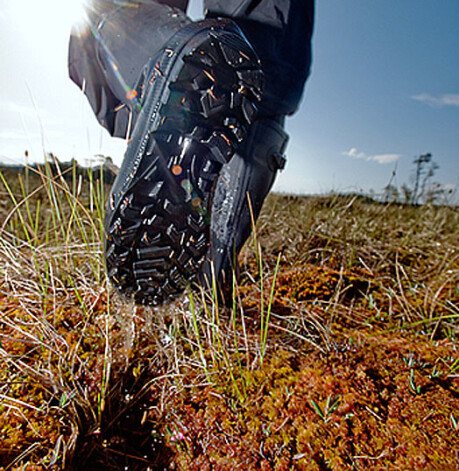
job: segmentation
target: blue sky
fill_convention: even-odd
[[[399,185],[410,178],[413,157],[430,151],[439,165],[438,178],[442,183],[457,185],[459,176],[459,16],[459,1],[406,0],[402,1],[382,0],[319,0],[317,4],[316,31],[314,42],[314,66],[302,108],[289,124],[292,137],[290,161],[296,175],[306,174],[311,187],[321,186],[326,190],[332,188],[338,191],[369,190],[380,191],[388,182],[393,170],[397,166],[397,181]]]
[[[291,135],[287,168],[280,176],[275,188],[279,191],[303,193],[326,193],[330,191],[382,191],[396,168],[396,183],[409,182],[414,157],[430,151],[439,166],[436,177],[441,184],[458,187],[459,178],[459,0],[318,0],[314,41],[314,63],[304,100],[298,113],[287,121],[287,129]],[[109,137],[98,125],[81,93],[67,78],[66,61],[68,30],[78,12],[78,0],[0,0],[0,141],[0,159],[9,162],[24,161],[24,150],[29,149],[30,160],[41,160],[44,150],[55,152],[63,161],[75,156],[84,163],[96,154],[111,155],[119,164],[124,150],[124,142]],[[190,14],[196,18],[200,13],[200,1],[191,1]]]

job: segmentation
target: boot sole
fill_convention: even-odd
[[[229,160],[245,136],[247,127],[254,119],[256,112],[255,102],[260,98],[262,75],[257,58],[244,40],[228,26],[224,27],[220,21],[207,20],[208,26],[205,30],[195,24],[175,37],[158,62],[147,71],[144,89],[144,106],[139,116],[122,165],[108,199],[105,222],[105,260],[109,278],[118,291],[139,303],[157,305],[182,292],[186,284],[193,282],[208,250],[210,235],[210,214],[213,190],[222,165]]]

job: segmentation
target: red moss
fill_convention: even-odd
[[[435,364],[453,353],[454,345],[446,343],[435,345],[415,336],[359,335],[352,350],[324,355],[309,351],[300,361],[293,354],[280,350],[258,371],[253,372],[247,402],[236,406],[227,393],[230,384],[219,381],[217,385],[194,389],[192,395],[183,394],[173,402],[174,423],[184,435],[183,446],[168,442],[176,453],[176,463],[179,469],[195,470],[210,469],[227,470],[240,468],[265,470],[310,469],[341,469],[357,466],[363,469],[393,467],[400,469],[442,469],[456,465],[457,432],[451,428],[450,414],[459,409],[459,385],[456,378],[448,378],[445,371],[438,380],[429,377]],[[416,383],[421,389],[416,395],[409,387],[411,370],[415,371]],[[325,405],[330,397],[330,404],[337,402],[337,409],[327,414]],[[325,417],[320,417],[313,405],[313,400],[320,408]]]

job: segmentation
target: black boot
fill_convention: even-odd
[[[214,195],[211,228],[211,246],[200,272],[200,282],[204,287],[212,289],[214,279],[220,292],[223,297],[231,291],[233,274],[237,272],[237,257],[243,245],[251,233],[253,223],[258,217],[264,201],[274,182],[278,170],[284,168],[285,162],[284,152],[289,137],[283,130],[283,117],[257,119],[250,127],[249,134],[239,150],[233,157],[229,163],[224,166],[221,172]]]
[[[210,234],[211,206],[213,190],[222,165],[229,161],[245,134],[256,113],[255,103],[260,96],[262,75],[257,57],[236,25],[231,20],[209,19],[182,27],[161,49],[160,53],[148,63],[136,90],[130,96],[138,100],[136,122],[123,162],[108,199],[105,222],[105,257],[109,278],[119,291],[127,295],[133,295],[138,303],[157,304],[183,291],[185,284],[194,280],[208,249]]]

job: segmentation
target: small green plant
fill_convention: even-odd
[[[327,398],[324,409],[323,410],[317,402],[311,399],[311,403],[315,411],[324,422],[327,423],[331,420],[331,414],[339,407],[341,399],[340,395],[334,397],[331,393]]]
[[[414,367],[416,364],[416,360],[413,353],[410,353],[408,357],[409,358],[404,357],[402,358],[405,364],[410,368]]]
[[[449,375],[452,375],[456,373],[459,368],[459,358],[456,358],[453,362],[451,366],[449,368]]]
[[[442,373],[442,372],[438,367],[437,369],[437,365],[434,365],[432,371],[429,376],[431,380],[432,379],[436,379],[440,377]]]
[[[454,431],[459,431],[459,422],[458,417],[457,419],[453,413],[451,413],[450,416],[451,421],[451,425]]]
[[[410,392],[411,392],[415,395],[420,395],[421,393],[421,386],[416,383],[416,381],[414,369],[411,369],[410,371],[410,375],[408,383]]]
[[[267,344],[269,323],[274,295],[274,290],[278,273],[281,257],[281,253],[278,254],[272,282],[271,285],[270,295],[268,301],[268,305],[265,312],[264,280],[264,274],[263,259],[261,245],[258,241],[257,235],[256,224],[250,197],[248,194],[248,202],[252,225],[253,242],[255,258],[257,263],[258,272],[260,279],[259,286],[260,284],[260,365],[263,365]]]
[[[265,315],[264,308],[264,304],[263,293],[262,291],[261,304],[261,309],[260,317],[261,315],[260,336],[260,363],[263,364],[263,360],[265,356],[267,344],[268,335],[268,331],[270,318],[274,296],[274,291],[278,272],[280,263],[281,254],[279,254],[277,260],[272,281],[270,295],[266,312]],[[259,258],[261,261],[261,256]]]
[[[266,427],[266,424],[263,423],[262,426],[262,430],[264,434],[264,435],[269,437],[271,433],[271,423],[270,425]]]
[[[169,438],[169,441],[180,451],[182,451],[182,445],[185,444],[186,446],[186,438],[184,434],[179,428],[176,424],[171,431],[170,426],[166,426],[166,430]]]

